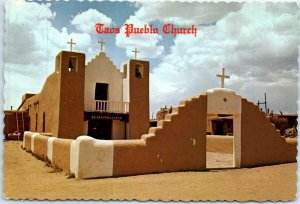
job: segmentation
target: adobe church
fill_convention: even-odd
[[[120,69],[117,68],[103,50],[104,41],[100,41],[101,45],[101,51],[91,61],[86,64],[85,59],[85,53],[72,52],[72,45],[75,44],[71,39],[70,46],[70,51],[61,51],[56,57],[55,71],[48,77],[40,93],[35,95],[29,94],[25,94],[22,99],[22,103],[17,111],[6,111],[6,120],[17,124],[7,126],[6,131],[9,132],[18,129],[21,133],[27,130],[35,132],[51,133],[54,137],[74,139],[81,135],[88,135],[98,139],[136,139],[141,137],[141,135],[147,133],[149,129],[149,62],[136,59],[137,50],[135,50],[135,59],[129,59],[123,63]]]

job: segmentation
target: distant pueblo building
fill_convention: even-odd
[[[142,134],[147,132],[149,128],[149,62],[135,59],[130,59],[123,63],[121,69],[118,69],[102,50],[104,41],[100,41],[101,45],[101,52],[85,65],[85,54],[76,52],[61,51],[56,57],[56,62],[55,71],[47,79],[40,93],[35,95],[33,94],[25,94],[22,99],[22,103],[17,111],[5,111],[6,126],[4,131],[6,135],[17,130],[22,134],[26,130],[37,132],[51,133],[53,137],[75,139],[81,135],[88,135],[98,139],[134,139],[139,138]],[[71,40],[70,44],[72,49],[73,42]],[[138,51],[135,49],[135,58]]]

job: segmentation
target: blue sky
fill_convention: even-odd
[[[6,62],[4,74],[6,82],[5,90],[5,110],[12,104],[16,109],[21,102],[21,96],[26,92],[38,93],[41,89],[46,78],[54,69],[54,57],[60,50],[68,50],[67,41],[72,37],[76,42],[75,51],[86,52],[87,62],[99,52],[100,46],[97,41],[102,38],[106,41],[105,51],[117,67],[125,60],[133,57],[132,49],[136,47],[141,51],[139,58],[149,60],[151,65],[150,82],[150,98],[151,112],[155,112],[165,105],[177,105],[181,99],[193,96],[210,88],[220,87],[220,81],[215,77],[224,66],[231,77],[225,84],[226,87],[232,89],[242,96],[255,103],[263,100],[263,93],[267,92],[270,110],[293,113],[297,112],[298,88],[298,44],[299,28],[298,24],[299,10],[295,2],[286,3],[242,3],[158,2],[154,3],[140,2],[118,2],[76,1],[26,2],[22,0],[9,0],[6,4],[5,58]],[[198,30],[197,36],[187,35],[172,36],[160,33],[156,35],[134,35],[129,38],[122,34],[114,35],[100,35],[95,32],[94,25],[100,21],[110,26],[123,28],[124,23],[133,23],[138,26],[148,24],[161,28],[163,24],[171,23],[179,27],[189,27],[196,24]]]
[[[70,2],[60,1],[52,1],[50,9],[56,13],[56,16],[53,20],[53,26],[59,30],[65,27],[71,32],[75,31],[74,26],[70,25],[70,22],[74,16],[90,9],[95,9],[100,12],[104,14],[113,20],[115,24],[114,27],[122,27],[123,24],[137,9],[132,2],[117,2],[113,3],[107,2],[91,2],[87,1],[83,2],[75,1]],[[116,36],[112,34],[106,35],[100,35],[95,32],[92,35],[93,42],[98,46],[97,41],[103,38],[106,43],[105,48],[106,48],[106,52],[117,66],[127,59],[125,52],[121,49],[116,46],[114,42]],[[95,24],[99,22],[95,22]]]

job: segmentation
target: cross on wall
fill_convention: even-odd
[[[98,42],[100,45],[100,49],[101,47],[100,51],[103,52],[104,43],[105,45],[106,43],[107,42],[103,41],[103,37],[100,42],[99,40]]]
[[[67,42],[67,44],[70,44],[70,51],[72,52],[73,45],[76,45],[75,41],[74,43],[72,37],[70,42]]]
[[[226,75],[225,74],[225,68],[222,68],[222,73],[220,74],[215,75],[221,79],[221,88],[224,88],[225,80],[225,79],[229,79],[231,77]]]
[[[135,58],[133,59],[137,59],[137,53],[139,53],[139,52],[136,47],[132,52],[136,53],[135,54]]]

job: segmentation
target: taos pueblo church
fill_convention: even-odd
[[[101,41],[101,52],[86,64],[85,53],[72,52],[74,42],[70,41],[71,51],[63,51],[57,54],[55,61],[55,70],[47,79],[39,94],[25,94],[18,110],[5,111],[5,134],[17,135],[23,139],[23,148],[27,151],[44,160],[50,162],[53,166],[71,173],[77,178],[90,178],[113,177],[164,172],[185,171],[202,171],[210,169],[207,164],[207,148],[217,149],[221,146],[230,145],[233,156],[232,165],[226,168],[241,168],[295,162],[297,154],[297,141],[285,139],[256,104],[250,102],[232,90],[224,88],[224,80],[230,77],[225,75],[224,69],[217,76],[221,78],[221,88],[214,88],[182,100],[155,125],[150,128],[149,109],[149,62],[137,59],[137,52],[135,48],[135,58],[126,60],[118,69],[103,50],[103,41]],[[216,125],[216,121],[222,121],[223,132],[230,132],[227,136],[215,134]]]

